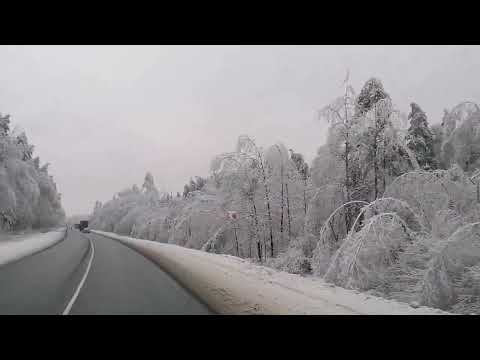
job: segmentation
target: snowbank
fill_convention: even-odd
[[[480,305],[480,288],[479,284],[480,276],[480,222],[464,225],[450,236],[445,246],[433,261],[425,275],[422,292],[422,303],[431,306],[435,306],[439,308],[446,309],[456,306],[464,311],[473,308],[479,309]]]
[[[39,233],[29,234],[28,236],[14,237],[10,237],[5,241],[0,241],[0,266],[13,262],[42,251],[56,244],[64,239],[66,234],[66,228],[61,228],[57,230],[44,233]]]
[[[143,255],[158,265],[208,305],[211,309],[220,314],[383,314],[448,314],[440,310],[422,307],[416,309],[406,304],[379,298],[333,286],[317,278],[307,278],[274,270],[266,267],[255,265],[246,260],[227,255],[213,254],[183,247],[127,237],[105,232],[92,230],[93,233],[118,241]]]

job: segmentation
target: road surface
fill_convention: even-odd
[[[136,252],[113,240],[93,234],[83,234],[76,230],[69,230],[66,239],[53,247],[42,252],[22,259],[17,262],[0,267],[0,314],[97,314],[106,315],[129,314],[213,314],[210,310],[157,266]]]

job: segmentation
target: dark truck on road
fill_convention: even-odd
[[[79,224],[78,229],[82,232],[89,232],[88,227],[88,221],[86,220],[81,220]]]

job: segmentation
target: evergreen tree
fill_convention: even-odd
[[[410,125],[406,139],[408,147],[413,151],[418,162],[422,168],[427,170],[432,169],[436,169],[438,166],[436,159],[435,159],[433,134],[428,125],[426,114],[422,110],[416,103],[410,103],[411,111],[408,117],[410,121]]]
[[[2,116],[0,113],[0,135],[6,136],[7,135],[9,131],[10,115],[8,115]]]
[[[102,204],[101,202],[97,200],[95,203],[93,213],[93,215],[97,214],[102,208]]]
[[[37,169],[37,171],[40,167],[40,160],[38,156],[34,158],[33,161],[35,169]]]
[[[190,186],[187,184],[184,185],[183,197],[186,198],[191,191]]]
[[[18,148],[19,148],[22,153],[22,159],[23,161],[30,160],[32,157],[34,146],[29,144],[27,137],[24,131],[16,138]]]
[[[143,187],[142,185],[142,190],[146,193],[158,193],[158,192],[154,183],[154,180],[152,174],[149,172],[147,172],[145,177]]]
[[[310,171],[309,167],[307,163],[304,159],[302,155],[303,154],[293,152],[293,150],[289,148],[290,154],[290,158],[294,164],[302,180],[304,185],[303,193],[304,211],[305,216],[307,212],[307,200],[306,196],[307,184],[308,179],[310,175]]]
[[[392,106],[390,97],[384,89],[381,80],[374,78],[370,78],[365,84],[356,100],[355,109],[355,118],[368,117],[369,112],[373,118],[369,120],[363,119],[368,127],[365,136],[366,144],[369,150],[369,158],[373,161],[374,175],[374,199],[378,198],[380,194],[378,181],[380,172],[380,162],[383,158],[383,168],[385,169],[386,165],[386,159],[385,155],[386,145],[385,130],[390,124],[390,117],[392,110]],[[385,171],[383,173],[383,183],[385,188]]]
[[[153,175],[149,172],[147,172],[142,187],[142,192],[146,197],[151,205],[156,204],[159,199],[160,198],[159,193],[155,185]]]
[[[379,79],[374,78],[370,78],[365,84],[356,100],[356,115],[358,116],[363,115],[373,108],[379,101],[383,100],[388,98],[390,96],[384,91],[383,85]]]

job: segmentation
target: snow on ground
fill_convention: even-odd
[[[61,228],[48,232],[21,234],[23,235],[0,235],[0,266],[19,260],[24,257],[29,256],[46,249],[56,244],[64,239],[66,230],[65,228]]]
[[[345,289],[326,283],[321,278],[307,278],[297,275],[277,271],[273,269],[253,264],[247,260],[227,255],[213,254],[174,245],[132,238],[101,231],[91,231],[97,234],[119,241],[153,261],[208,305],[211,309],[220,314],[379,314],[422,314],[449,314],[438,309],[422,307],[414,308],[406,304],[380,298]]]

